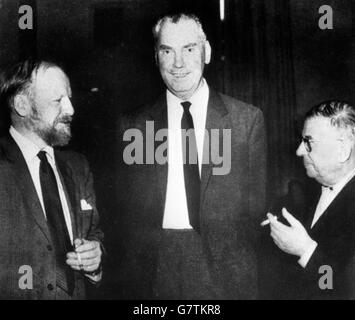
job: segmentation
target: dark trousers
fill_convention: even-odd
[[[206,256],[204,252],[200,235],[196,231],[187,229],[181,230],[165,229],[162,233],[162,237],[160,245],[157,273],[154,289],[155,299],[176,299],[180,300],[201,299],[219,299],[217,287],[214,283]]]

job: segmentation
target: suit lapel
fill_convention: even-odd
[[[55,153],[55,159],[56,163],[65,193],[68,205],[71,218],[72,229],[73,233],[73,239],[80,237],[82,232],[79,221],[76,221],[75,217],[79,217],[79,215],[75,215],[74,212],[76,209],[75,187],[75,183],[72,177],[72,171],[67,165],[65,161],[61,156],[60,152],[56,150]]]
[[[149,112],[151,118],[154,122],[154,134],[161,129],[168,129],[167,106],[166,97],[164,93],[160,97],[156,103],[153,107]],[[154,161],[155,165],[155,170],[156,176],[158,180],[158,185],[161,202],[160,200],[160,210],[158,210],[159,214],[158,220],[161,226],[162,225],[163,219],[164,209],[166,197],[167,184],[168,174],[168,163],[162,164],[164,165],[159,164]],[[157,144],[161,144],[162,142],[155,143],[155,151],[157,147]]]
[[[5,138],[4,149],[5,153],[8,159],[12,166],[14,175],[18,186],[22,194],[29,209],[29,211],[33,216],[35,221],[46,237],[51,242],[50,234],[43,210],[38,197],[33,181],[25,160],[23,156],[21,151],[10,135]]]
[[[210,149],[212,149],[211,142],[211,129],[219,129],[226,128],[225,123],[225,117],[228,113],[224,103],[219,95],[214,90],[210,89],[210,93],[209,98],[207,112],[206,123],[205,128],[209,135],[209,139],[204,138],[203,157],[203,161],[201,175],[201,191],[200,204],[201,202],[200,210],[201,212],[202,205],[207,187],[212,173],[213,166],[213,162],[211,158],[213,154]],[[220,148],[222,146],[221,141],[223,138],[222,132],[219,132],[220,143],[219,144]]]
[[[344,198],[347,197],[348,191],[355,187],[355,177],[353,177],[344,187],[331,203],[320,217],[313,227],[312,230],[316,230],[324,223],[333,215],[338,213],[339,211],[339,205],[343,205],[345,202]],[[312,218],[312,220],[314,215],[313,213]],[[314,211],[315,213],[315,209],[314,207]]]
[[[306,221],[305,219],[306,223],[305,225],[308,230],[311,230],[311,227],[315,212],[320,198],[321,192],[321,188],[318,188],[316,193],[309,207],[308,212],[309,213],[307,218]],[[317,224],[316,222],[315,226]]]

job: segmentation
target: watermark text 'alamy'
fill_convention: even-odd
[[[162,165],[177,159],[169,159],[168,152],[169,130],[171,134],[171,129],[164,128],[160,129],[155,132],[154,127],[154,121],[146,121],[145,132],[137,128],[130,128],[125,131],[123,137],[123,141],[130,142],[125,148],[123,154],[123,160],[127,165],[138,164],[158,164]],[[212,170],[212,175],[225,175],[229,173],[231,169],[231,129],[204,129],[202,164],[208,164],[212,163],[214,166]],[[194,129],[181,129],[182,150],[188,148],[189,152],[182,152],[189,157],[182,156],[181,161],[184,163],[195,164],[199,161],[196,149],[191,147],[191,141],[193,141]]]

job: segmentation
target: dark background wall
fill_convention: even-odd
[[[168,12],[179,11],[193,11],[201,17],[213,49],[213,59],[207,70],[206,77],[210,85],[221,91],[262,107],[266,117],[269,136],[269,163],[274,164],[270,169],[270,188],[272,197],[285,191],[285,184],[289,177],[303,175],[303,170],[293,155],[296,147],[296,127],[305,111],[320,101],[333,98],[355,101],[354,83],[355,75],[355,47],[353,29],[354,1],[348,0],[249,0],[226,0],[226,20],[222,24],[219,19],[219,0],[65,0],[0,0],[0,68],[28,53],[60,62],[64,65],[72,83],[76,116],[73,126],[74,135],[71,146],[87,155],[93,167],[101,210],[104,220],[109,218],[109,213],[117,211],[112,200],[115,196],[114,179],[115,163],[112,158],[115,147],[116,124],[119,113],[146,103],[154,99],[163,88],[154,60],[151,27],[158,17]],[[31,4],[35,10],[35,31],[20,31],[18,27],[18,7],[22,4]],[[332,6],[334,13],[334,30],[322,30],[318,29],[319,7],[324,4]],[[287,78],[283,78],[276,62],[281,61],[280,53],[287,62]],[[277,87],[281,89],[275,99],[261,99],[261,95],[267,96],[269,90]],[[291,98],[282,100],[283,84],[290,85],[286,92]],[[287,127],[289,138],[285,140],[283,123],[291,123]],[[0,121],[2,131],[6,128],[3,117]],[[273,78],[277,71],[281,76]],[[287,169],[278,170],[282,165]],[[251,74],[257,75],[252,79]]]
[[[342,0],[332,0],[328,1],[320,0],[299,0],[290,2],[291,6],[293,38],[293,44],[297,107],[297,113],[302,114],[313,105],[320,101],[335,98],[346,100],[354,102],[355,95],[354,84],[355,79],[354,75],[355,65],[355,42],[353,30],[354,1]],[[334,30],[322,30],[317,27],[319,17],[318,10],[320,5],[330,5],[333,9],[334,17],[333,21],[334,25]]]

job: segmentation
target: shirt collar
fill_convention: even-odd
[[[338,192],[343,189],[346,184],[355,176],[355,169],[354,169],[351,171],[346,175],[337,183],[334,185],[330,187],[322,187],[324,188],[331,189],[329,190]]]
[[[49,155],[52,160],[54,160],[54,150],[51,146],[47,146],[41,149],[29,139],[25,136],[20,133],[12,126],[11,125],[9,132],[12,137],[15,141],[19,147],[26,161],[26,162],[31,161],[37,158],[37,155],[39,151],[44,151]]]
[[[201,104],[201,101],[208,101],[209,93],[209,88],[206,80],[203,77],[201,87],[196,91],[190,99],[184,100],[183,100],[179,98],[173,94],[168,90],[167,91],[167,101],[168,105],[181,107],[181,102],[186,101],[192,102],[191,103],[191,108],[193,109],[197,106]]]
[[[208,101],[209,91],[209,89],[206,81],[204,80],[206,79],[202,79],[202,84],[201,86],[188,101],[190,101],[192,105],[192,109],[194,105],[196,106],[202,103],[200,102],[203,101]],[[206,106],[207,108],[207,103]]]

